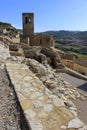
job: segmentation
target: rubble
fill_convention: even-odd
[[[61,77],[58,75],[58,71],[55,70],[59,69],[63,69],[61,68],[65,66],[60,67],[58,66],[62,66],[60,58],[55,57],[58,55],[58,54],[54,52],[53,53],[55,61],[55,62],[53,60],[52,57],[49,57],[48,52],[44,53],[41,52],[41,48],[38,49],[38,47],[30,47],[31,52],[27,54],[32,53],[31,54],[29,59],[23,56],[10,56],[8,48],[5,48],[8,50],[2,49],[4,46],[2,43],[1,47],[2,52],[0,54],[0,59],[3,64],[3,68],[7,61],[8,70],[12,75],[12,77],[13,83],[17,91],[17,95],[21,103],[24,110],[25,115],[27,114],[28,117],[27,117],[30,121],[30,123],[34,129],[36,128],[41,129],[45,128],[49,128],[48,130],[51,128],[56,128],[57,122],[57,120],[61,122],[58,127],[59,130],[64,129],[77,129],[79,130],[85,128],[84,124],[78,119],[77,110],[76,106],[73,104],[73,100],[80,99],[84,100],[85,99],[84,95],[83,95],[77,91],[77,89],[73,87]],[[36,113],[40,118],[40,120],[35,120]],[[43,123],[43,120],[45,121],[46,126],[44,125],[42,125],[41,120]],[[52,66],[53,65],[52,62],[54,62],[55,64],[56,61],[56,67]],[[49,117],[49,113],[52,118],[49,120],[47,118]],[[56,120],[55,126],[52,127],[52,125]],[[65,115],[69,115],[70,118],[67,119],[66,117],[68,116]],[[57,115],[55,114],[54,109],[55,108]],[[60,117],[56,117],[58,116],[58,113],[60,113]],[[41,113],[39,113],[39,109],[41,109]],[[36,109],[38,109],[38,114],[36,111]],[[31,114],[29,114],[29,112],[33,113],[33,115]],[[66,125],[65,126],[66,123],[65,122],[69,123]],[[21,76],[20,72],[21,73],[23,74]],[[32,106],[31,104],[30,102],[32,102]],[[64,115],[64,119],[62,118]],[[31,56],[31,55],[35,55],[33,56]],[[34,117],[31,116],[35,115],[34,116]],[[32,119],[32,120],[29,119],[33,118]],[[47,119],[45,120],[44,120],[45,118]],[[47,120],[49,121],[47,122],[46,120]],[[19,52],[19,47],[18,50]],[[28,72],[29,69],[29,74]],[[21,89],[21,94],[20,92]],[[29,107],[30,107],[32,108],[28,108]],[[43,106],[43,111],[42,109]],[[28,109],[26,110],[27,107]],[[3,57],[2,55],[3,53]],[[24,65],[24,69],[23,67]],[[25,73],[26,71],[26,75]],[[57,107],[57,111],[56,109]],[[63,119],[63,123],[62,121]]]

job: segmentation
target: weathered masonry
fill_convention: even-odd
[[[54,47],[54,41],[52,36],[43,34],[37,34],[39,35],[35,35],[34,39],[35,43],[36,46],[40,46],[47,47],[47,48]]]
[[[62,61],[64,64],[65,65],[69,68],[78,72],[81,74],[85,75],[86,77],[87,75],[87,61],[77,61],[79,60],[76,61],[64,59],[62,59]]]
[[[29,46],[40,46],[50,48],[50,47],[54,47],[54,42],[53,37],[49,35],[43,34],[39,33],[41,34],[34,35],[34,13],[24,13],[22,14],[23,28],[23,35],[20,36],[20,43],[24,43],[28,45]]]
[[[22,14],[23,28],[23,36],[21,36],[21,39],[20,37],[21,42],[28,43],[28,44],[33,45],[34,43],[34,13],[24,13]]]

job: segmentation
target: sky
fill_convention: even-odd
[[[22,13],[25,12],[34,12],[34,28],[35,32],[41,32],[50,30],[54,30],[56,31],[61,30],[80,31],[86,31],[87,29],[87,0],[1,0],[0,3],[0,21],[2,22],[6,22],[10,23],[15,27],[21,29],[22,29]]]

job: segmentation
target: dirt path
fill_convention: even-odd
[[[17,99],[16,95],[12,86],[10,83],[6,74],[6,71],[4,69],[0,69],[0,130],[29,130],[28,126],[27,125],[21,109]]]
[[[61,76],[67,81],[71,84],[73,85],[71,86],[77,87],[78,91],[81,92],[87,96],[87,81],[83,80],[77,78],[72,76],[65,73],[60,73],[59,75]],[[86,96],[86,100],[78,100],[74,101],[75,106],[76,104],[78,116],[87,126],[87,98]]]

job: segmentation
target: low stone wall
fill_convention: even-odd
[[[67,73],[78,78],[83,79],[87,81],[87,76],[85,76],[71,69],[67,68],[66,69],[66,73]]]
[[[71,130],[80,130],[84,125],[79,119],[72,114],[66,109],[64,104],[62,100],[56,96],[52,94],[52,92],[44,86],[42,82],[33,74],[25,64],[20,64],[12,62],[7,62],[6,64],[6,68],[11,81],[17,94],[20,104],[23,110],[25,116],[27,120],[30,125],[32,130],[64,130],[62,129]]]
[[[69,68],[73,70],[79,72],[77,73],[81,73],[78,75],[83,74],[84,74],[83,77],[86,76],[87,76],[87,67],[85,66],[83,66],[79,64],[74,62],[75,61],[70,60],[62,59],[63,64],[65,65]],[[80,77],[81,77],[81,76],[80,75]]]

